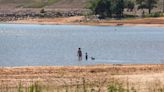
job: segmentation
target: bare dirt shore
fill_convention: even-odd
[[[52,24],[57,25],[68,24],[81,25],[85,25],[100,26],[147,26],[160,27],[164,27],[164,17],[154,18],[141,18],[131,19],[115,20],[97,20],[91,21],[93,20],[86,21],[87,19],[83,16],[73,16],[75,17],[59,18],[51,18],[35,19],[26,19],[22,20],[12,21],[6,22],[8,23],[29,24]]]
[[[31,83],[38,82],[49,87],[49,90],[51,89],[51,91],[45,91],[46,92],[59,92],[57,91],[52,91],[53,88],[62,87],[62,90],[65,89],[64,87],[68,88],[68,86],[74,87],[74,89],[71,88],[69,92],[78,92],[76,91],[72,91],[74,90],[81,85],[88,85],[84,87],[89,87],[88,90],[96,90],[94,92],[107,92],[107,88],[109,84],[112,81],[118,81],[122,83],[125,87],[131,90],[134,89],[138,91],[128,91],[131,92],[151,92],[149,88],[156,87],[154,88],[161,87],[164,89],[164,64],[148,65],[125,65],[117,64],[115,65],[103,65],[83,66],[62,66],[64,67],[56,66],[48,66],[28,67],[6,67],[0,68],[0,90],[4,90],[4,88],[8,88],[9,89],[13,88],[18,87],[19,83],[21,82],[24,87],[29,86]],[[154,92],[164,92],[162,91],[151,91]],[[86,91],[88,92],[92,92],[93,91]],[[65,92],[63,91],[58,91],[61,92]],[[10,91],[13,92],[15,91]],[[80,92],[82,91],[77,91]]]

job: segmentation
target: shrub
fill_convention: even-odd
[[[18,88],[18,92],[23,92],[23,88],[21,83],[20,81]]]
[[[28,91],[24,91],[26,90],[24,89],[22,84],[21,83],[20,81],[18,88],[18,91],[16,92],[42,92],[43,89],[42,88],[38,83],[39,82],[37,82],[33,84],[28,87]]]
[[[160,12],[156,12],[154,13],[152,13],[145,16],[147,17],[162,17],[164,15]]]
[[[45,13],[45,12],[44,8],[40,10],[40,13]]]
[[[125,92],[125,89],[124,89],[122,84],[118,82],[113,82],[109,84],[108,87],[108,92]]]
[[[30,91],[31,92],[41,92],[42,89],[41,88],[38,83],[36,83],[34,84],[29,87]]]

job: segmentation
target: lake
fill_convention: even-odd
[[[134,27],[128,26],[116,26],[118,27],[110,26],[92,26],[70,25],[43,25],[21,24],[0,24],[0,66],[62,66],[83,65],[106,64],[164,64],[164,28],[160,27],[144,27],[138,26]],[[78,48],[81,48],[84,55],[87,51],[90,60],[86,61],[83,57],[83,60],[79,62],[77,56],[77,52]],[[94,57],[96,59],[91,61],[90,57]]]

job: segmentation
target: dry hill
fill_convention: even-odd
[[[0,8],[2,9],[6,9],[10,8],[8,9],[13,8],[11,9],[16,8],[44,8],[42,7],[49,8],[55,8],[74,9],[85,8],[88,3],[91,0],[0,0]],[[159,2],[157,6],[158,6],[158,9],[161,9],[162,8],[163,0],[159,0]]]
[[[51,8],[84,8],[87,3],[89,0],[0,0],[0,7],[1,9],[12,8],[44,8],[42,7]]]

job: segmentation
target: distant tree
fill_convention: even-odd
[[[158,1],[159,0],[136,0],[137,4],[139,5],[138,8],[139,9],[148,9],[149,10],[149,14],[150,14],[152,9],[157,6],[156,5]]]
[[[113,9],[115,13],[117,18],[119,18],[123,17],[124,7],[124,0],[115,0],[115,4],[114,9]]]
[[[107,13],[105,14],[109,17],[113,16],[112,15],[112,10],[111,9],[112,5],[112,1],[110,0],[106,0],[106,6],[105,4],[106,11]]]
[[[100,0],[90,0],[89,5],[88,9],[89,7],[90,11],[91,9],[94,14],[95,14],[96,8]]]
[[[103,19],[107,17],[111,17],[112,14],[111,9],[111,0],[94,0],[96,1],[91,1],[91,5],[90,9],[95,13],[93,14],[99,15],[99,17]]]
[[[111,1],[109,0],[100,0],[97,5],[96,10],[95,8],[95,13],[100,15],[100,19],[101,18],[111,17],[112,14],[111,9]]]
[[[146,4],[145,0],[136,0],[136,2],[138,5],[138,9],[145,9],[146,8]]]
[[[125,9],[124,0],[92,0],[90,3],[90,8],[93,12],[95,14],[101,16],[98,18],[103,18],[112,17],[112,15],[114,15],[118,18],[119,18],[123,17],[124,7]]]
[[[133,11],[133,10],[135,6],[135,2],[130,0],[126,0],[125,3],[125,9],[126,7],[128,11]]]
[[[152,9],[155,7],[158,7],[156,6],[158,2],[158,0],[147,0],[148,5],[147,6],[148,10],[149,8],[149,14],[150,14]]]

